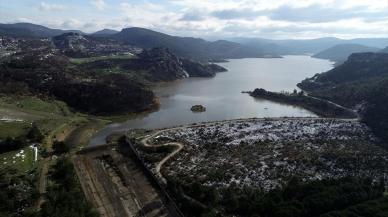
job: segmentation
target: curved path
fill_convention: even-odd
[[[328,103],[336,107],[344,110],[354,114],[357,117],[354,119],[360,119],[360,115],[355,111],[351,109],[338,104],[332,101],[316,97],[312,96],[307,93],[305,93],[305,96],[313,99]]]
[[[183,129],[185,127],[177,127],[179,128],[175,128],[167,129],[155,132],[155,133],[148,136],[147,136],[141,140],[141,143],[146,147],[150,147],[154,148],[163,147],[172,146],[176,147],[176,149],[165,157],[157,164],[155,169],[156,171],[157,176],[159,176],[164,184],[167,184],[167,182],[165,178],[163,176],[160,171],[162,166],[169,160],[177,154],[183,149],[183,144],[178,142],[171,142],[159,145],[153,145],[149,143],[150,140],[155,137],[162,133],[167,131],[179,129]]]

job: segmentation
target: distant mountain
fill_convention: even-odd
[[[104,37],[113,35],[118,33],[120,32],[115,30],[109,29],[105,29],[98,31],[92,34],[91,35],[91,36],[100,37]]]
[[[291,54],[293,53],[292,49],[286,46],[278,44],[276,41],[272,40],[257,38],[229,38],[231,39],[226,39],[237,43],[239,43],[249,47],[258,49],[262,50],[262,52],[268,53],[276,55],[284,55]]]
[[[276,40],[257,38],[232,38],[228,40],[240,43],[247,46],[253,47],[260,48],[267,52],[271,50],[276,54],[284,55],[291,54],[315,54],[323,51],[337,45],[344,44],[357,44],[369,47],[383,48],[388,45],[388,38],[367,38],[353,39],[347,40],[331,37],[326,38],[293,40]]]
[[[345,39],[346,43],[351,43],[358,44],[371,47],[383,48],[388,46],[388,38],[358,38],[354,39],[346,40]]]
[[[371,52],[375,52],[379,51],[379,48],[365,46],[357,44],[340,44],[320,52],[314,55],[313,57],[323,59],[327,59],[333,61],[337,63],[342,63],[347,60],[349,56],[353,53]]]
[[[386,48],[380,51],[380,52],[384,53],[388,53],[388,47],[386,47]]]
[[[121,30],[121,32],[112,36],[115,40],[121,41],[127,44],[143,48],[164,47],[168,48],[177,55],[181,57],[191,58],[199,60],[219,59],[236,58],[263,57],[268,55],[255,48],[251,48],[238,43],[221,40],[220,41],[210,42],[197,38],[172,36],[143,28],[129,28]]]
[[[81,34],[85,34],[78,30],[67,30],[53,29],[49,28],[39,25],[28,23],[16,23],[14,24],[0,24],[0,36],[20,37],[29,38],[42,38],[51,37],[59,35],[70,32],[75,32]]]
[[[334,38],[325,38],[302,40],[276,40],[257,38],[236,38],[231,40],[237,42],[238,42],[244,45],[252,47],[260,48],[267,47],[267,49],[271,50],[275,53],[283,55],[296,54],[313,54],[321,51],[340,43],[340,39]]]

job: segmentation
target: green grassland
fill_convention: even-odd
[[[0,122],[0,140],[3,140],[7,138],[8,137],[14,138],[19,136],[21,135],[25,135],[30,127],[31,127],[31,123],[27,122]]]
[[[0,170],[5,169],[12,168],[10,169],[15,169],[17,172],[22,173],[33,170],[37,166],[38,162],[35,162],[34,151],[31,147],[25,147],[25,148],[15,151],[9,152],[2,154],[0,154]],[[24,157],[19,153],[23,150],[24,151],[23,153]]]
[[[0,115],[5,115],[1,113],[2,110],[12,110],[10,115],[12,116],[12,113],[16,113],[15,116],[20,116],[20,113],[27,113],[26,115],[28,119],[37,118],[44,118],[50,116],[58,115],[63,116],[72,115],[70,110],[65,103],[57,100],[49,99],[41,99],[35,96],[29,96],[7,95],[1,95],[0,98]]]
[[[0,96],[0,117],[6,117],[11,119],[15,119],[15,121],[0,121],[0,141],[8,137],[16,137],[25,135],[28,131],[33,123],[35,123],[45,136],[42,146],[49,149],[52,142],[65,136],[75,129],[79,128],[86,132],[91,137],[90,135],[107,124],[112,121],[110,117],[93,117],[85,114],[72,112],[70,108],[63,102],[50,99],[40,99],[34,96]],[[81,145],[85,145],[85,139],[80,139],[83,141]],[[86,125],[90,127],[85,127]]]

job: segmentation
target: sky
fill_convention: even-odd
[[[275,39],[294,39],[327,37],[350,38],[381,37],[388,37],[388,0],[47,0],[43,1],[37,0],[0,0],[0,23],[30,22],[47,26],[52,28],[69,29],[78,29],[88,33],[106,28],[118,30],[129,27],[143,27],[173,35],[209,38],[249,37],[255,37]]]

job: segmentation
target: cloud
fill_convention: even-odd
[[[101,11],[105,9],[106,5],[105,1],[103,0],[93,0],[90,2],[96,9],[97,7],[97,10]]]
[[[205,20],[205,15],[198,11],[191,11],[186,13],[178,20],[181,21],[201,21]]]
[[[62,11],[66,10],[66,6],[57,4],[50,4],[45,2],[41,2],[39,6],[39,10],[44,11]]]
[[[388,16],[388,11],[371,11],[364,7],[353,7],[348,9],[330,8],[318,5],[311,5],[311,6],[300,8],[292,8],[288,6],[283,6],[279,8],[272,11],[268,12],[270,18],[276,20],[282,20],[299,22],[302,21],[314,23],[318,23],[329,22],[346,19],[358,18],[362,18],[365,20],[373,20],[382,18]]]
[[[59,24],[59,27],[63,29],[72,29],[76,30],[80,28],[84,25],[83,22],[77,19],[69,19],[64,21]]]
[[[257,11],[249,9],[227,9],[225,10],[215,11],[211,13],[211,15],[219,19],[231,20],[232,19],[246,19],[250,20],[258,17],[259,16],[264,14],[264,11]]]
[[[20,23],[18,22],[28,23],[32,23],[33,21],[34,20],[27,18],[22,17],[15,19],[14,22]]]
[[[321,36],[352,37],[367,36],[371,37],[384,36],[388,37],[388,0],[300,0],[296,1],[286,0],[157,0],[88,0],[86,4],[80,4],[75,1],[42,0],[38,1],[40,11],[63,11],[59,17],[57,13],[41,13],[37,16],[36,11],[32,12],[27,5],[32,0],[18,0],[0,7],[0,22],[10,22],[23,17],[34,23],[47,24],[54,28],[79,29],[90,32],[105,28],[113,28],[117,30],[126,27],[138,26],[175,35],[188,36],[211,37],[236,36],[282,38],[308,38]],[[65,2],[60,5],[52,2]],[[82,13],[87,10],[91,13]],[[105,13],[99,13],[102,9]]]
[[[248,8],[232,9],[221,10],[212,12],[210,15],[223,20],[228,20],[241,19],[252,20],[256,18],[261,16],[265,16],[273,20],[279,20],[295,22],[305,22],[318,23],[329,22],[346,19],[358,18],[362,18],[365,20],[379,20],[384,19],[388,17],[388,10],[380,11],[368,10],[367,8],[358,6],[348,9],[331,8],[315,4],[306,7],[302,7],[294,8],[290,6],[285,5],[275,9],[257,10]]]
[[[182,15],[176,12],[168,10],[169,9],[161,5],[146,2],[146,3],[139,4],[121,3],[120,6],[120,10],[123,17],[127,22],[124,26],[132,26],[147,27],[152,28],[160,26],[172,26],[178,22]]]

